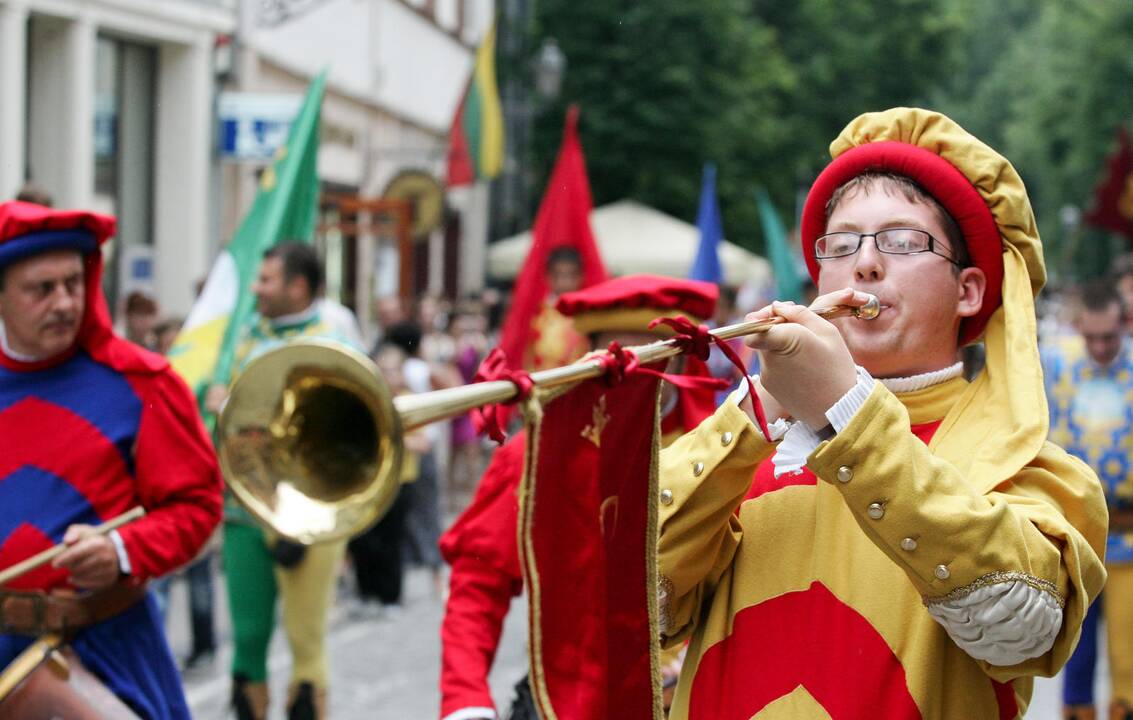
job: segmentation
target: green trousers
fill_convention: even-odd
[[[275,621],[276,596],[282,601],[282,618],[293,660],[291,683],[309,682],[320,688],[326,688],[328,675],[325,647],[327,613],[334,600],[337,572],[343,557],[346,541],[337,541],[309,547],[301,561],[291,569],[276,566],[270,551],[271,539],[258,527],[238,522],[225,521],[223,555],[235,649],[232,672],[244,676],[252,682],[265,682],[267,678],[267,653]]]

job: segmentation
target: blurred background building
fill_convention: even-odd
[[[28,179],[50,193],[58,207],[90,207],[116,214],[120,223],[107,276],[108,289],[114,298],[133,288],[146,290],[166,306],[184,313],[193,299],[192,279],[203,275],[210,263],[215,231],[212,183],[216,162],[212,148],[213,106],[217,85],[213,70],[217,39],[231,35],[236,29],[236,0],[0,0],[0,173],[0,197],[11,198]]]
[[[10,199],[28,180],[43,188],[60,207],[90,207],[118,215],[120,226],[107,279],[107,293],[118,302],[134,289],[153,295],[165,313],[185,314],[218,249],[230,239],[254,197],[258,176],[281,144],[308,83],[320,70],[328,70],[318,168],[323,198],[318,241],[328,260],[328,294],[357,309],[365,326],[374,296],[431,291],[450,295],[482,285],[487,198],[462,247],[460,207],[469,207],[469,199],[456,197],[456,212],[446,210],[443,188],[448,129],[472,66],[474,50],[493,20],[492,0],[0,0],[0,196]]]

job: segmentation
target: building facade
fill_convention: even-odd
[[[232,34],[237,27],[236,0],[0,0],[0,183],[0,198],[12,198],[29,179],[47,191],[58,207],[94,208],[119,216],[119,235],[108,249],[107,292],[116,299],[135,287],[154,295],[164,311],[184,314],[193,300],[195,282],[207,272],[215,233],[213,126],[214,58],[218,39]]]
[[[387,295],[416,296],[425,291],[451,295],[481,286],[483,279],[483,250],[486,220],[460,224],[451,208],[442,210],[439,224],[425,231],[410,230],[410,242],[399,242],[395,218],[376,218],[395,178],[408,173],[431,178],[438,190],[444,187],[449,126],[472,69],[475,48],[493,20],[493,0],[297,0],[273,3],[244,3],[241,9],[234,74],[225,91],[253,99],[290,95],[298,99],[317,72],[327,70],[327,87],[323,105],[318,170],[325,198],[318,240],[327,259],[328,295],[354,308],[367,335],[371,331],[374,300]],[[255,195],[257,172],[266,160],[226,159],[222,164],[221,237],[230,238]]]

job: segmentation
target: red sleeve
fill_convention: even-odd
[[[494,708],[487,678],[498,648],[503,622],[517,589],[511,579],[497,570],[470,558],[458,558],[452,567],[449,596],[441,629],[442,651],[441,682],[441,718],[466,707]]]
[[[498,571],[513,580],[518,594],[522,582],[517,543],[518,501],[519,484],[522,476],[525,451],[525,433],[519,433],[496,451],[481,480],[471,504],[440,539],[440,549],[446,561],[455,567],[460,558],[471,558]]]
[[[513,597],[522,591],[522,583],[517,544],[518,489],[523,467],[525,439],[521,432],[496,451],[478,487],[473,501],[440,540],[441,552],[451,567],[449,599],[442,624],[441,717],[465,708],[494,708],[487,680],[498,646],[503,623]]]
[[[222,483],[214,450],[199,415],[195,401],[186,385],[171,369],[166,370],[136,383],[144,404],[135,450],[136,495],[148,514],[144,518],[122,528],[120,532],[129,558],[133,577],[139,581],[165,574],[193,559],[222,518]]]

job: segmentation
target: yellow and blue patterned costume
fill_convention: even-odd
[[[1058,337],[1045,348],[1042,356],[1050,417],[1050,438],[1094,469],[1104,488],[1107,504],[1111,510],[1133,508],[1133,345],[1127,340],[1112,363],[1104,368],[1092,361],[1080,336]],[[1066,667],[1063,700],[1065,705],[1092,705],[1094,701],[1094,670],[1096,665],[1098,620],[1103,611],[1106,617],[1113,696],[1128,701],[1133,699],[1133,657],[1127,649],[1127,639],[1133,630],[1133,615],[1128,608],[1133,585],[1133,533],[1112,530],[1108,533],[1105,560],[1109,576],[1106,593],[1091,608],[1083,625],[1080,643]]]
[[[1133,347],[1126,341],[1115,360],[1107,367],[1101,367],[1091,360],[1080,337],[1059,338],[1043,351],[1043,361],[1050,415],[1050,439],[1087,463],[1097,474],[1103,484],[1108,505],[1112,508],[1133,508]],[[1111,533],[1106,547],[1106,563],[1133,563],[1133,533]]]

